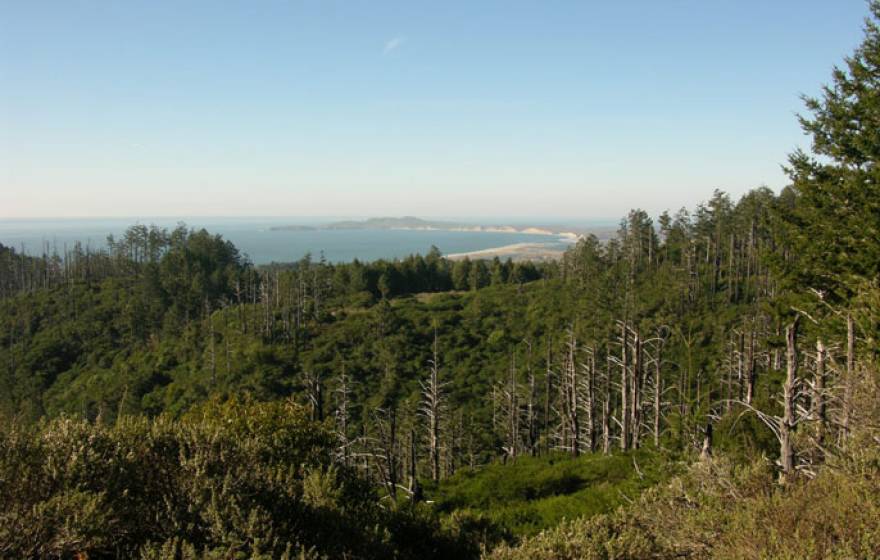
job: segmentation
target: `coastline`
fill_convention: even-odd
[[[455,253],[444,256],[446,258],[453,261],[467,259],[478,260],[499,258],[503,259],[510,258],[515,261],[542,261],[555,259],[561,257],[564,252],[562,248],[548,246],[544,243],[524,242],[486,249],[460,253]]]
[[[485,228],[469,231],[493,231],[503,233],[525,233],[558,237],[556,243],[530,242],[522,242],[479,250],[444,255],[446,258],[453,261],[467,259],[485,260],[497,258],[504,259],[509,258],[514,261],[545,261],[558,259],[563,255],[568,245],[576,243],[583,235],[572,232],[557,232],[541,228],[533,227],[518,229],[509,227],[491,229]]]

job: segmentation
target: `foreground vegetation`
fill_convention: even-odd
[[[487,557],[493,560],[572,560],[669,558],[780,559],[868,559],[880,556],[880,507],[876,498],[880,489],[880,466],[876,431],[870,440],[857,442],[867,447],[843,452],[838,460],[811,479],[801,479],[780,488],[774,466],[766,459],[738,465],[723,457],[696,463],[685,474],[646,492],[633,504],[609,513],[565,521],[515,546],[501,545]]]
[[[434,488],[427,486],[426,497],[435,501],[437,511],[445,513],[470,514],[490,522],[494,530],[499,531],[498,537],[508,540],[512,537],[530,535],[555,526],[565,519],[574,519],[613,511],[621,505],[638,497],[641,491],[667,479],[681,467],[675,457],[653,451],[642,450],[634,452],[605,455],[590,455],[574,458],[560,453],[537,457],[522,457],[511,463],[495,463],[476,471],[463,470]]]
[[[63,418],[34,426],[6,425],[0,428],[0,504],[0,557],[70,557],[78,552],[96,558],[126,557],[163,558],[301,558],[344,557],[373,558],[441,558],[476,555],[476,544],[467,542],[458,532],[444,530],[422,507],[390,508],[377,504],[375,490],[351,470],[332,462],[333,436],[323,427],[310,421],[302,408],[290,402],[255,404],[231,400],[222,404],[211,402],[193,409],[181,419],[120,416],[113,424]]]

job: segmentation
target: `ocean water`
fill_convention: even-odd
[[[105,248],[107,235],[119,236],[128,227],[137,223],[171,228],[183,220],[191,228],[204,228],[231,241],[256,264],[296,261],[310,252],[315,260],[322,254],[329,262],[347,262],[356,258],[365,261],[399,258],[416,253],[425,254],[433,244],[444,254],[464,253],[519,243],[540,243],[552,248],[565,247],[568,242],[555,236],[516,233],[402,230],[308,230],[304,231],[272,230],[272,226],[295,225],[315,226],[332,222],[336,219],[296,218],[195,218],[181,220],[164,218],[133,220],[133,219],[0,219],[0,243],[36,255],[42,254],[47,242],[50,251],[63,252],[65,244],[69,247],[78,241],[93,248]]]

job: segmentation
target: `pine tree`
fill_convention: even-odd
[[[870,3],[871,16],[866,22],[864,41],[845,62],[845,68],[834,68],[831,84],[824,87],[820,98],[805,97],[804,101],[811,115],[799,117],[803,130],[812,137],[812,155],[798,149],[790,156],[788,169],[796,199],[793,211],[783,215],[789,225],[793,249],[789,272],[793,281],[816,290],[829,299],[847,297],[863,279],[876,279],[880,260],[880,170],[876,166],[880,152],[880,1],[875,0]]]

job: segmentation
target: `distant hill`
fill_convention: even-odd
[[[335,222],[324,226],[325,229],[441,229],[458,229],[468,227],[476,227],[460,223],[441,221],[431,221],[411,216],[406,216],[402,217],[385,217],[371,218],[364,220],[350,220]]]
[[[479,232],[523,233],[541,235],[563,235],[575,237],[570,228],[560,231],[555,228],[528,226],[498,225],[481,225],[447,221],[427,220],[412,216],[404,216],[402,217],[384,217],[370,218],[363,220],[345,220],[314,227],[296,225],[274,226],[269,229],[279,231],[296,231],[316,229],[331,230],[390,230],[394,229],[421,230],[468,231]]]

